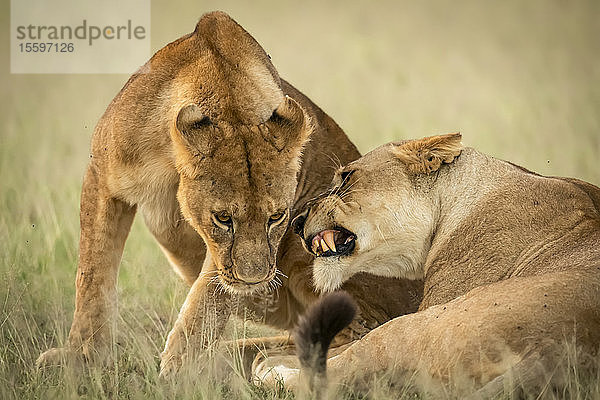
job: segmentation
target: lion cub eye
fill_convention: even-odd
[[[274,214],[269,217],[269,223],[271,224],[279,222],[284,218],[286,214],[284,211],[281,211]]]
[[[231,227],[232,223],[232,218],[230,214],[224,211],[216,213],[213,213],[213,217],[217,225],[223,225],[227,228]]]

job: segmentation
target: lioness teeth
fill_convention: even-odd
[[[334,253],[337,252],[336,245],[335,246],[334,232],[332,231],[327,231],[323,234],[323,238],[327,245]]]
[[[324,252],[329,251],[327,250],[331,250],[330,249],[327,243],[323,237],[321,240],[321,247],[323,251]]]
[[[315,254],[317,254],[319,249],[319,242],[317,241],[313,241],[312,246],[312,252]]]
[[[345,240],[344,244],[346,244],[350,243],[353,239],[353,238],[354,237],[350,236]]]

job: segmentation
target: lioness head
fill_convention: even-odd
[[[190,53],[202,55],[192,61],[179,73],[181,77],[172,89],[178,99],[188,99],[176,111],[171,136],[175,151],[176,165],[180,178],[177,196],[183,216],[204,239],[212,260],[218,269],[220,281],[226,288],[238,292],[252,291],[265,286],[274,278],[276,271],[275,263],[279,244],[288,226],[296,188],[302,150],[311,132],[309,117],[295,100],[283,95],[278,75],[265,52],[248,33],[224,13],[210,13],[201,19],[193,35]]]
[[[418,279],[423,277],[423,265],[433,232],[439,207],[435,184],[437,174],[441,173],[444,164],[452,163],[462,150],[461,135],[457,133],[384,145],[372,151],[361,158],[339,169],[334,176],[330,194],[317,200],[302,214],[293,221],[294,228],[302,237],[306,249],[317,257],[313,269],[314,282],[317,288],[326,291],[335,290],[356,273],[367,272],[379,275]],[[402,276],[397,275],[398,270],[403,271]]]

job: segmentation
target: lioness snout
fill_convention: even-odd
[[[250,284],[261,283],[270,280],[274,267],[270,265],[247,265],[242,267],[238,266],[235,270],[235,274],[238,279],[246,283]]]

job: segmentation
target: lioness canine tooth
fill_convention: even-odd
[[[319,243],[317,241],[313,241],[312,245],[312,249],[313,253],[315,253],[316,254],[319,248]]]
[[[323,234],[323,238],[328,246],[333,252],[337,252],[337,251],[334,238],[334,232],[332,231],[328,231]]]
[[[312,240],[312,249],[314,253],[317,253],[320,244],[319,240],[319,236],[315,236]]]

